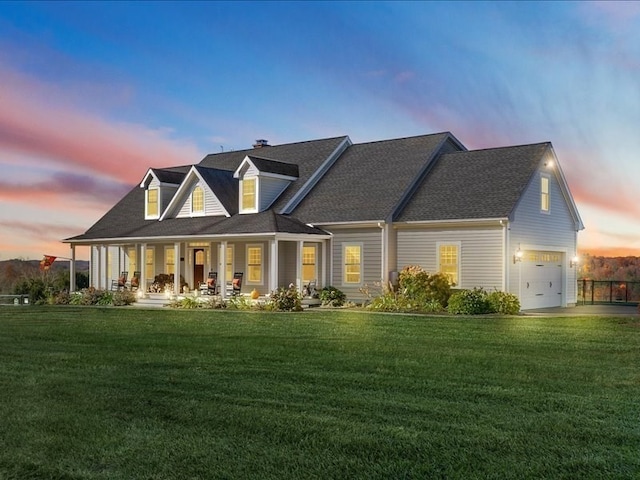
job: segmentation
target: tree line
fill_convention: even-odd
[[[578,279],[599,280],[632,281],[640,281],[640,257],[633,256],[617,257],[592,256],[586,253],[580,260],[578,268]]]

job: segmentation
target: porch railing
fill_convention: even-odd
[[[603,304],[607,303],[618,304],[636,304],[640,303],[640,281],[594,280],[582,279],[578,281],[578,304]]]

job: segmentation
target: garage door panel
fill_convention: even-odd
[[[562,254],[558,252],[530,251],[525,253],[521,266],[522,270],[521,297],[521,305],[523,309],[542,308],[557,306],[562,305]]]

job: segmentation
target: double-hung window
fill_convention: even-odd
[[[159,190],[156,188],[151,188],[146,191],[147,200],[146,205],[146,218],[154,218],[158,217],[159,213],[159,194],[158,196]]]
[[[263,249],[262,245],[247,245],[247,283],[254,284],[262,284],[263,266]]]
[[[257,183],[256,178],[244,178],[241,183],[242,184],[241,191],[241,212],[257,212]]]
[[[362,262],[362,250],[363,248],[361,243],[347,243],[343,245],[343,283],[347,285],[358,285],[362,283],[362,273],[363,269]]]
[[[302,278],[303,284],[308,284],[309,282],[317,280],[317,264],[316,260],[317,254],[317,249],[315,245],[311,245],[309,246],[303,246],[302,253]]]
[[[460,243],[437,243],[438,271],[446,275],[454,286],[460,285]]]

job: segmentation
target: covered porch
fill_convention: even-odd
[[[132,278],[137,275],[138,283],[137,291],[140,296],[162,292],[177,295],[200,290],[210,273],[215,274],[217,281],[216,294],[224,298],[233,294],[232,279],[239,273],[242,277],[239,294],[248,294],[255,289],[261,295],[268,295],[271,291],[293,284],[300,291],[311,282],[315,282],[317,288],[322,288],[330,277],[331,234],[300,234],[279,232],[274,234],[252,234],[225,236],[169,238],[111,239],[105,242],[71,243],[71,255],[74,259],[76,246],[90,246],[90,285],[98,289],[109,289],[126,271],[127,279],[125,288],[130,288]]]

